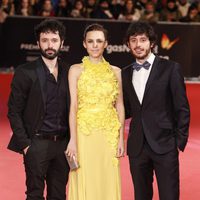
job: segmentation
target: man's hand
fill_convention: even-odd
[[[30,146],[27,146],[27,147],[23,149],[24,154],[25,156]]]

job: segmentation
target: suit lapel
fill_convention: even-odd
[[[41,59],[43,58],[39,58],[36,63],[37,67],[36,70],[37,74],[40,84],[41,91],[44,104],[44,108],[46,104],[46,102],[45,104],[46,100],[46,79],[45,72],[43,66],[42,60]]]
[[[160,58],[157,56],[156,56],[152,66],[152,68],[148,79],[146,85],[143,98],[143,103],[145,100],[145,98],[152,82],[155,78],[157,74],[158,70],[158,65]]]

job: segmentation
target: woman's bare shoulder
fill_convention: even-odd
[[[83,71],[83,67],[82,63],[77,63],[79,64],[74,64],[70,66],[70,72],[73,73],[79,73]]]
[[[121,73],[121,69],[117,66],[111,65],[111,69],[112,68],[114,72],[118,74],[119,73]]]
[[[69,73],[69,77],[71,77],[78,78],[82,72],[83,71],[83,67],[82,63],[77,63],[79,64],[74,64],[70,66]]]
[[[76,70],[74,71],[79,70],[83,69],[83,67],[82,63],[76,63],[78,64],[74,64],[70,66],[70,70],[74,70],[72,71]]]

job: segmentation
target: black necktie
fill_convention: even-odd
[[[139,64],[136,62],[133,63],[133,69],[136,69],[134,70],[139,71],[142,67],[146,69],[147,70],[148,70],[151,64],[147,61],[146,60],[143,64]]]

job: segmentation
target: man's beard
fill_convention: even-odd
[[[151,52],[151,48],[147,49],[146,49],[144,54],[142,55],[138,55],[132,51],[133,56],[137,59],[143,59],[147,58],[150,52]]]
[[[58,56],[60,52],[61,46],[60,46],[58,50],[57,50],[50,48],[44,50],[40,48],[40,49],[42,56],[50,60],[52,60]],[[46,52],[50,51],[54,52],[50,54]]]

